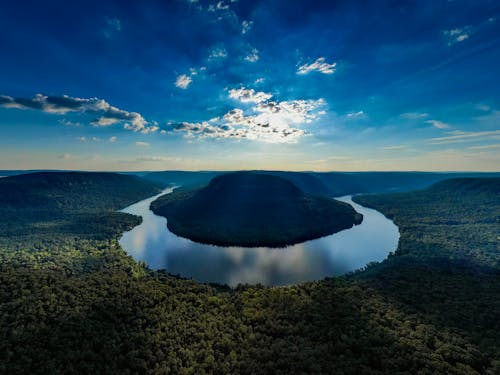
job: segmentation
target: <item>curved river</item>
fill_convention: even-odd
[[[177,236],[168,230],[166,218],[155,215],[149,208],[151,203],[161,195],[170,193],[174,188],[169,188],[162,193],[134,204],[120,211],[143,217],[143,223],[122,235],[120,241],[121,247],[138,261],[143,261],[153,269],[165,269],[170,273],[193,278],[202,282],[215,282],[235,286],[241,283],[272,285],[284,285],[321,279],[328,276],[340,275],[363,267],[371,261],[380,261],[397,248],[399,237],[398,227],[390,220],[377,211],[354,203],[349,195],[335,199],[351,204],[356,211],[364,215],[363,222],[357,226],[319,239],[308,241],[281,249],[260,247],[261,248],[222,247],[200,244]]]

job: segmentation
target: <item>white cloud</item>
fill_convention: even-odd
[[[253,89],[249,89],[242,87],[238,89],[231,89],[229,92],[229,97],[233,99],[239,100],[244,103],[249,102],[258,103],[263,102],[271,98],[272,94],[261,92],[257,92]]]
[[[245,20],[241,22],[241,30],[242,34],[245,34],[249,32],[253,25],[253,21],[249,21]]]
[[[495,140],[500,139],[500,130],[486,131],[469,132],[457,130],[455,131],[448,132],[449,135],[444,137],[438,137],[429,139],[429,143],[434,144],[458,143],[465,142],[476,141],[481,139],[488,140]]]
[[[147,142],[138,141],[134,143],[137,144],[135,145],[142,147],[148,147],[151,145]]]
[[[443,31],[443,34],[447,37],[449,46],[462,42],[469,38],[473,31],[471,26],[467,26],[463,28],[457,28]]]
[[[158,162],[177,161],[182,161],[182,158],[178,157],[174,157],[156,156],[142,156],[137,158],[136,157],[136,161],[154,162]]]
[[[210,50],[208,60],[211,61],[215,61],[219,60],[224,59],[228,56],[227,50],[223,47],[215,47]]]
[[[300,128],[301,125],[310,124],[321,116],[318,109],[326,103],[323,99],[313,100],[295,100],[278,102],[268,101],[273,95],[260,92],[256,92],[252,89],[241,88],[230,90],[230,97],[245,102],[251,102],[255,105],[246,113],[243,109],[235,108],[226,113],[222,118],[217,117],[207,121],[196,123],[185,122],[173,125],[173,130],[185,132],[185,136],[189,138],[227,138],[257,140],[274,143],[293,143],[309,132]]]
[[[360,111],[349,113],[346,115],[348,118],[355,118],[364,117],[365,115],[364,111],[360,110],[362,111]]]
[[[493,149],[500,148],[500,143],[495,143],[497,144],[482,145],[476,146],[472,146],[468,147],[469,149],[478,150],[482,150]]]
[[[116,142],[117,141],[117,137],[115,136],[113,136],[109,138],[108,141],[112,143]]]
[[[74,122],[67,119],[60,119],[58,122],[63,125],[65,126],[72,127],[80,127],[82,124],[79,122]]]
[[[93,121],[92,120],[92,125],[99,127],[103,127],[112,125],[120,121],[119,119],[113,118],[101,117],[97,119]]]
[[[382,148],[385,150],[399,150],[404,149],[408,146],[404,145],[396,145],[392,146],[388,146]]]
[[[309,64],[305,64],[299,67],[296,74],[304,75],[309,73],[315,71],[325,74],[332,74],[335,72],[337,64],[336,62],[330,64],[326,62],[325,57],[320,57],[314,62]]]
[[[255,62],[259,60],[259,51],[255,48],[253,48],[250,52],[244,59],[249,62]]]
[[[426,118],[430,115],[428,113],[418,112],[408,112],[400,115],[400,117],[405,119],[412,120],[417,120]]]
[[[264,82],[265,80],[265,78],[261,77],[259,78],[257,78],[254,82],[255,84],[259,84]]]
[[[175,82],[175,86],[184,90],[188,88],[192,81],[192,78],[189,76],[185,74],[182,74],[178,76]]]
[[[71,97],[66,95],[60,96],[48,96],[41,94],[37,94],[32,99],[19,98],[15,98],[8,96],[0,95],[0,106],[10,108],[39,110],[48,113],[62,115],[69,113],[85,113],[98,115],[99,117],[91,122],[94,126],[108,126],[115,123],[125,123],[125,128],[135,132],[150,133],[159,130],[154,126],[149,126],[149,123],[143,118],[141,114],[120,109],[111,105],[103,99],[93,98],[85,98]]]
[[[435,120],[427,120],[426,123],[430,124],[436,128],[441,129],[447,129],[451,127],[450,125],[445,123],[441,121]]]

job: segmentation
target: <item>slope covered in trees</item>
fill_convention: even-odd
[[[175,234],[199,242],[225,246],[260,246],[281,247],[328,235],[353,226],[362,222],[362,215],[357,213],[350,205],[330,198],[305,194],[290,181],[276,176],[251,172],[235,172],[214,177],[207,186],[195,190],[176,192],[158,198],[151,206],[153,212],[168,218],[168,228]]]
[[[346,374],[498,374],[500,370],[500,275],[493,256],[477,257],[493,234],[498,235],[498,190],[486,188],[483,194],[465,193],[450,185],[445,188],[439,186],[413,193],[358,197],[358,201],[371,204],[394,218],[401,229],[401,248],[387,260],[351,275],[286,287],[271,288],[244,286],[231,290],[222,286],[209,286],[171,276],[164,272],[154,272],[137,263],[120,249],[117,240],[123,228],[134,224],[123,219],[129,215],[120,214],[119,219],[97,224],[89,221],[73,221],[78,230],[55,225],[49,220],[39,220],[34,235],[10,236],[2,230],[0,273],[0,373],[17,374],[78,373],[267,374],[271,373]],[[454,223],[441,223],[443,216],[474,229],[453,232]],[[89,199],[84,190],[73,200]],[[465,253],[455,246],[461,241],[467,249]],[[22,234],[24,216],[17,223]],[[483,230],[471,235],[480,224]],[[139,192],[134,200],[143,198]],[[417,225],[424,218],[425,225]]]

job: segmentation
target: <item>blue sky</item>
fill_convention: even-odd
[[[209,0],[145,1],[19,1],[3,3],[0,18],[0,169],[163,170],[167,169],[210,170],[261,169],[313,170],[500,170],[500,3],[496,1],[278,1]]]

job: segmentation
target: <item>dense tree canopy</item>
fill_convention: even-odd
[[[236,172],[218,176],[212,179],[208,185],[198,189],[178,191],[158,198],[151,206],[153,212],[168,218],[168,227],[173,233],[199,242],[224,246],[282,247],[331,234],[351,227],[362,222],[362,215],[357,213],[350,205],[327,197],[305,194],[291,182],[283,178],[266,174],[251,172]]]
[[[255,374],[327,373],[350,374],[376,373],[469,374],[498,374],[500,370],[500,276],[498,265],[498,179],[490,182],[493,187],[484,189],[483,181],[469,192],[451,184],[413,193],[358,197],[357,201],[373,206],[395,219],[401,230],[400,248],[388,260],[347,276],[285,287],[242,286],[235,289],[177,278],[162,271],[152,271],[127,256],[116,242],[123,230],[139,223],[135,217],[112,212],[111,207],[102,202],[112,190],[104,189],[98,196],[91,190],[77,188],[78,194],[69,191],[72,207],[82,207],[84,202],[95,200],[95,220],[82,220],[79,208],[62,218],[32,219],[23,215],[0,230],[0,374],[48,373]],[[123,206],[148,194],[139,190],[133,199],[123,199]],[[0,214],[11,209],[1,204]]]

